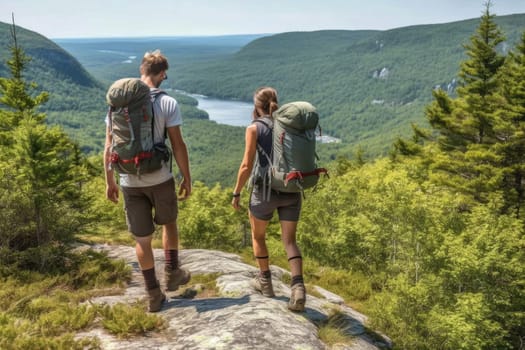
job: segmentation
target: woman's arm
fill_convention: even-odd
[[[239,201],[240,197],[236,195],[239,195],[249,178],[254,164],[256,152],[257,132],[256,125],[252,124],[246,128],[245,139],[245,149],[243,159],[240,165],[238,172],[236,184],[233,191],[234,192],[234,196],[232,200],[232,204],[235,209],[239,209]]]

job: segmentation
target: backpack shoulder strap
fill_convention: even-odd
[[[154,105],[158,98],[163,95],[167,95],[167,92],[163,90],[157,89],[153,90],[150,90],[150,95],[152,111],[153,118],[152,119],[152,135],[154,135],[154,126],[155,112]],[[164,135],[164,139],[167,139],[167,131],[165,128]]]
[[[263,201],[269,201],[271,196],[272,168],[272,161],[271,157],[262,146],[259,140],[259,136],[261,133],[259,126],[273,131],[273,120],[268,117],[253,119],[252,123],[256,126],[258,136],[256,145],[257,149],[257,158],[261,155],[266,159],[267,163],[267,167],[260,167],[260,160],[257,160],[252,173],[263,172],[258,175],[262,175],[262,189],[263,193],[262,197]],[[253,194],[253,187],[252,192]]]
[[[267,127],[268,128],[273,130],[273,120],[267,117],[261,117],[263,118],[258,118],[253,120],[252,123],[259,123]]]
[[[157,89],[153,90],[150,90],[150,96],[153,104],[161,95],[167,95],[167,92],[163,90]]]
[[[265,117],[261,117],[263,118],[258,118],[253,120],[252,123],[256,125],[256,128],[258,124],[263,126],[273,131],[273,121],[271,118]],[[268,161],[269,165],[270,164],[272,163],[270,155],[266,152],[260,143],[258,138],[257,143],[257,145],[256,143],[257,148],[265,157]],[[259,135],[259,131],[257,134]]]

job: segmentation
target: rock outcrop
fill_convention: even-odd
[[[346,349],[361,350],[390,348],[388,339],[371,332],[365,327],[366,317],[343,304],[342,298],[315,285],[315,296],[308,295],[305,313],[293,313],[286,308],[290,292],[289,286],[281,281],[282,276],[290,273],[272,265],[273,282],[276,295],[273,299],[264,297],[250,286],[250,282],[258,269],[242,262],[239,256],[219,251],[189,249],[180,251],[179,256],[182,266],[190,270],[193,276],[201,274],[217,274],[216,284],[220,295],[207,298],[192,298],[184,297],[196,285],[189,284],[187,288],[167,295],[168,299],[159,314],[166,319],[167,328],[143,337],[135,337],[131,339],[118,339],[102,329],[94,329],[79,336],[98,336],[104,349],[244,349]],[[125,259],[132,268],[132,281],[128,286],[124,295],[100,297],[90,302],[111,304],[126,302],[132,303],[144,297],[144,285],[133,247],[99,245],[91,248],[101,251],[107,251],[110,257]],[[351,344],[339,344],[328,346],[318,338],[318,325],[327,319],[335,310],[344,316],[344,332],[352,338]],[[156,269],[159,279],[163,280],[163,250],[155,249]]]

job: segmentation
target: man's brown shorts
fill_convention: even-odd
[[[302,202],[302,197],[301,193],[291,193],[277,192],[272,190],[270,196],[270,200],[263,199],[263,193],[257,189],[254,189],[251,195],[249,207],[251,214],[258,219],[268,221],[272,218],[275,210],[277,210],[279,216],[279,220],[284,221],[298,221],[300,214]]]
[[[161,225],[167,224],[176,220],[178,212],[177,195],[176,197],[174,178],[168,181],[151,187],[122,187],[128,229],[133,235],[141,237],[151,235],[155,229],[154,223]]]

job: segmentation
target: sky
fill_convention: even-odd
[[[444,23],[481,17],[486,0],[263,0],[110,0],[0,0],[0,22],[12,24],[12,13],[17,25],[36,32],[51,39],[70,38],[180,36],[206,36],[240,34],[260,34],[331,29],[359,30],[364,29],[384,30],[420,24]],[[525,13],[525,0],[491,0],[491,12],[499,16],[517,13]]]

